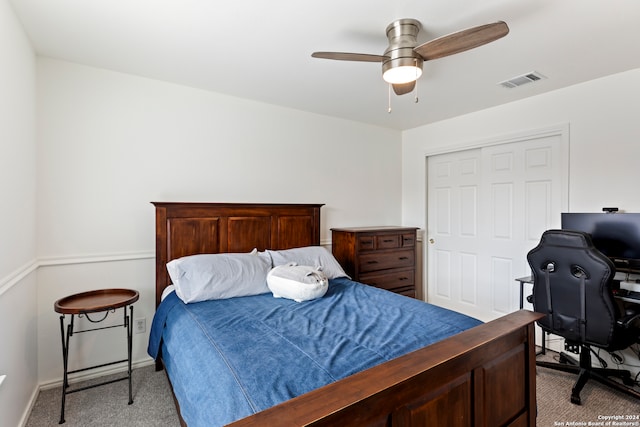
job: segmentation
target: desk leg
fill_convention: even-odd
[[[519,306],[520,309],[523,309],[524,305],[524,285],[525,281],[523,280],[518,280],[519,284],[520,299]],[[542,339],[541,352],[537,353],[538,354],[542,354],[542,355],[546,354],[546,334],[544,330],[542,330]]]
[[[521,281],[519,282],[520,286],[520,299],[519,308],[522,309],[523,309],[524,297],[524,290],[523,292],[524,282]]]

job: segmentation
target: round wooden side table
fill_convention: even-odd
[[[61,412],[59,424],[66,422],[64,418],[66,395],[91,388],[124,380],[128,380],[129,390],[129,404],[133,404],[132,391],[132,359],[133,305],[139,298],[138,291],[127,289],[117,289],[100,289],[71,295],[57,300],[54,304],[54,309],[57,313],[61,313],[60,320],[60,325],[64,374],[63,378]],[[117,327],[125,327],[127,336],[127,359],[70,371],[68,369],[69,344],[70,338],[73,334],[107,329]],[[74,373],[111,365],[128,361],[127,376],[113,380],[69,390],[68,375]],[[115,313],[118,308],[123,308],[124,315],[122,324],[74,331],[74,316],[85,317],[90,323],[99,323],[105,320],[110,313]],[[65,315],[70,315],[70,319],[65,330]],[[129,313],[126,312],[129,306]]]

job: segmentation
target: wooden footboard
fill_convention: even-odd
[[[535,351],[533,322],[540,318],[539,314],[521,310],[454,336],[448,339],[338,381],[231,424],[232,427],[253,426],[456,426],[496,427],[501,426],[535,426],[536,408]]]

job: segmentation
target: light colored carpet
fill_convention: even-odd
[[[640,417],[640,400],[607,387],[594,380],[588,381],[580,394],[582,405],[575,405],[570,402],[571,391],[576,379],[576,375],[541,367],[537,367],[537,392],[538,412],[537,427],[562,426],[593,426],[602,421],[606,425],[605,416],[618,416],[623,417],[615,422],[628,422],[632,424],[609,424],[607,425],[632,426],[640,426],[640,418],[624,419],[628,418]],[[558,354],[547,350],[547,355],[538,357],[538,360],[554,361]],[[640,392],[640,388],[636,387],[636,391]]]
[[[133,370],[132,376],[133,404],[128,406],[128,381],[122,381],[74,393],[67,395],[65,409],[65,422],[62,426],[75,427],[95,426],[100,427],[127,427],[131,426],[142,427],[179,427],[180,425],[168,382],[164,371],[155,372],[155,364]],[[40,392],[25,427],[57,426],[60,418],[61,400],[61,387]],[[72,388],[123,376],[124,374],[117,375],[102,378],[77,385],[73,383]]]
[[[66,421],[65,426],[72,427],[88,426],[111,427],[133,426],[138,427],[178,427],[179,423],[167,379],[164,371],[156,372],[154,365],[133,370],[133,390],[134,404],[128,405],[128,389],[127,380],[68,395],[65,415]],[[575,375],[538,367],[537,372],[537,393],[538,411],[537,426],[541,427],[583,425],[596,425],[605,416],[640,416],[640,401],[605,387],[595,381],[588,381],[581,394],[583,404],[579,406],[570,403],[570,393],[575,380]],[[41,391],[27,423],[26,427],[54,426],[58,425],[61,399],[60,388]],[[640,420],[627,420],[635,423],[628,426],[640,426]],[[545,361],[554,356],[548,351]]]

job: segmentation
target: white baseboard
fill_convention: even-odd
[[[22,427],[26,426],[29,417],[35,405],[39,392],[40,388],[39,387],[35,387],[28,402],[28,404],[24,411],[21,419],[18,427]]]

